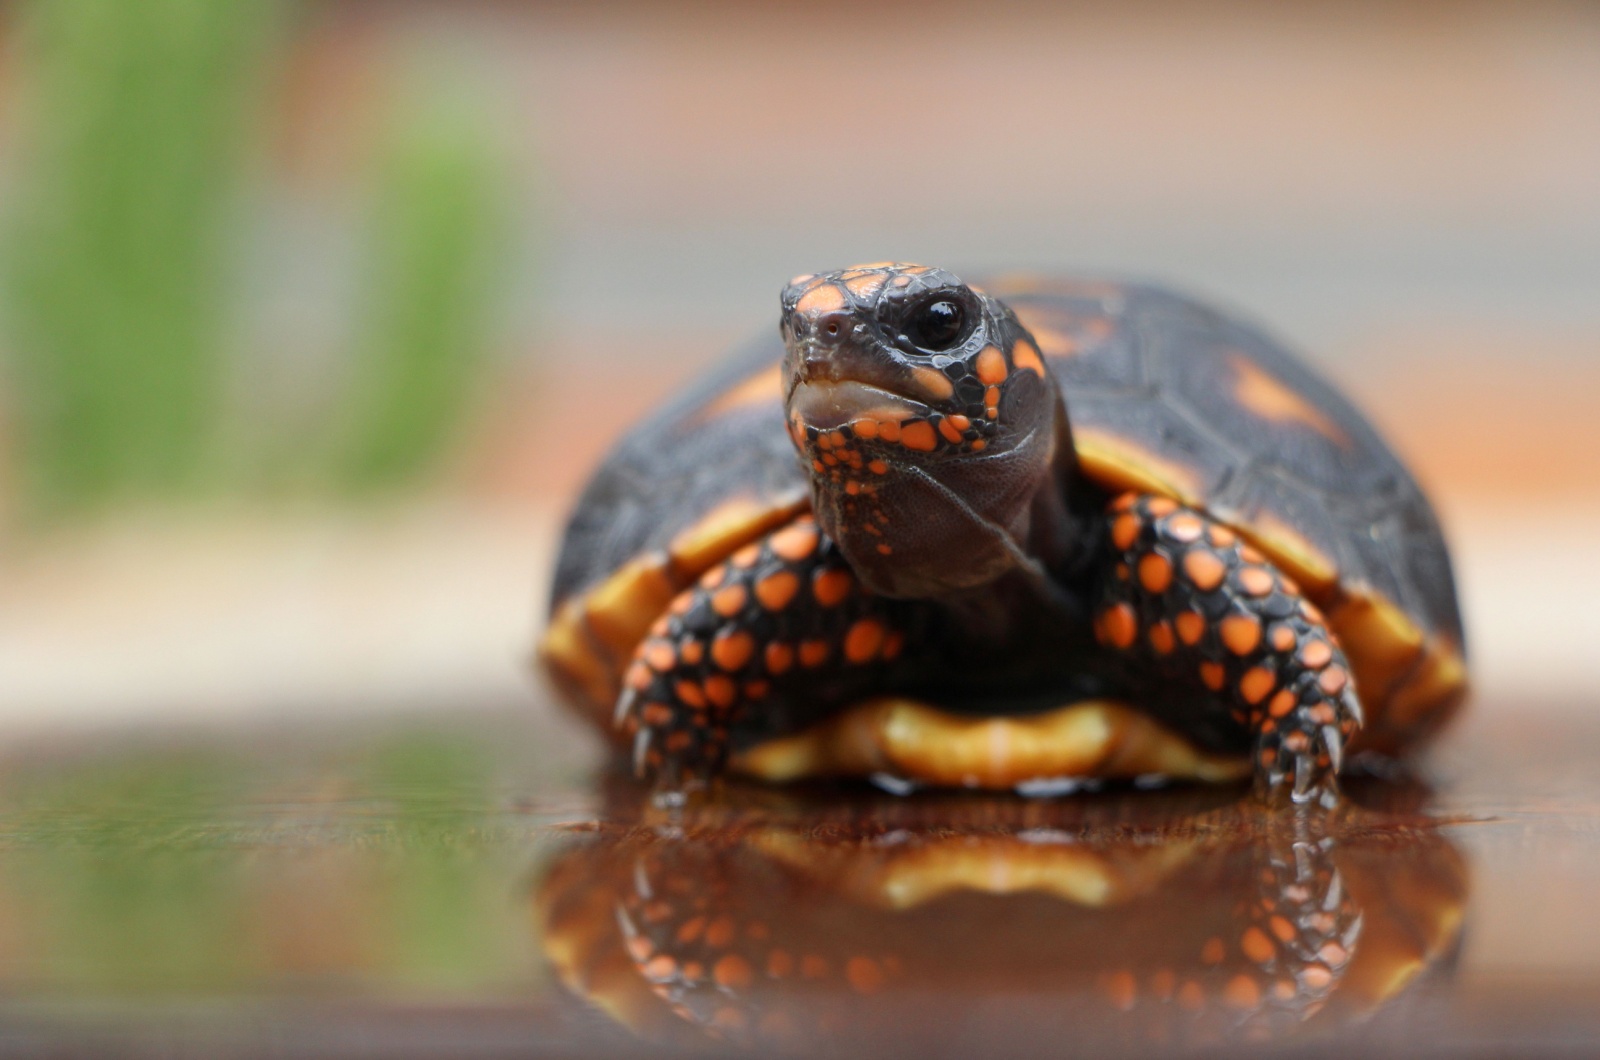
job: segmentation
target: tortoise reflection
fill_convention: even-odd
[[[790,1050],[842,1044],[949,1049],[957,1036],[976,1046],[1047,1041],[1199,1044],[1300,1034],[1369,1014],[1398,996],[1422,973],[1451,964],[1469,887],[1463,859],[1432,822],[1388,805],[1320,821],[1274,819],[1248,804],[1196,806],[1197,792],[1047,802],[957,797],[827,805],[768,793],[736,792],[675,818],[649,812],[583,836],[555,862],[538,890],[546,951],[567,985],[649,1039],[707,1035],[737,1044]]]

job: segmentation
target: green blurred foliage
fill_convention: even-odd
[[[351,431],[339,465],[342,479],[355,488],[390,486],[423,472],[448,443],[471,398],[489,346],[498,285],[496,274],[505,257],[504,234],[508,227],[503,159],[494,151],[495,137],[482,106],[463,94],[445,91],[411,94],[389,116],[379,154],[367,246],[367,280],[351,400]],[[424,85],[447,83],[446,79],[421,79]]]
[[[256,0],[35,0],[23,7],[20,27],[24,69],[23,168],[5,272],[20,391],[17,402],[26,484],[48,505],[86,503],[119,493],[167,492],[193,484],[203,469],[226,362],[222,314],[230,252],[223,237],[257,100],[262,61],[272,48],[276,4]]]
[[[247,429],[220,422],[242,342],[240,310],[252,296],[238,284],[246,256],[247,174],[259,155],[268,92],[294,23],[290,0],[30,0],[20,8],[21,136],[0,267],[20,473],[27,508],[48,513],[102,508],[109,503],[264,487],[267,479],[342,491],[405,485],[435,469],[472,407],[486,369],[511,212],[506,153],[455,69],[438,79],[419,67],[382,123],[364,190],[364,276],[349,314],[355,335],[344,389],[331,399],[323,437],[307,438],[302,425],[270,422]],[[258,473],[285,452],[302,465],[289,475]],[[242,438],[263,452],[232,452]]]
[[[538,981],[530,956],[537,944],[528,921],[528,881],[550,848],[539,822],[508,814],[491,793],[512,783],[500,734],[421,728],[372,734],[355,743],[246,749],[235,745],[160,749],[123,748],[101,756],[12,768],[0,788],[0,983],[9,997],[197,999],[314,989],[325,998],[344,991],[441,998],[526,989]]]

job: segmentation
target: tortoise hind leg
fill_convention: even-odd
[[[1106,647],[1138,655],[1164,687],[1189,685],[1250,732],[1254,741],[1254,771],[1257,792],[1269,801],[1334,806],[1343,747],[1361,723],[1361,714],[1343,651],[1317,608],[1302,596],[1296,584],[1229,529],[1167,498],[1127,493],[1113,502],[1109,510],[1110,556],[1095,624],[1097,638]]]
[[[810,719],[882,685],[887,670],[903,651],[914,606],[873,596],[860,587],[838,550],[809,517],[803,517],[732,555],[675,598],[635,651],[616,710],[616,723],[633,737],[635,771],[668,792],[703,783],[724,768],[735,729],[763,708],[803,711]]]

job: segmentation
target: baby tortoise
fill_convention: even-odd
[[[638,771],[669,792],[695,786],[727,767],[773,781],[825,774],[873,775],[918,783],[1046,792],[1089,777],[1226,779],[1249,775],[1268,802],[1334,805],[1340,766],[1352,749],[1394,755],[1439,727],[1465,693],[1464,638],[1447,550],[1434,512],[1412,477],[1349,401],[1255,329],[1154,287],[1019,276],[978,288],[934,267],[878,263],[794,279],[783,292],[780,336],[751,345],[624,438],[590,482],[565,532],[542,655],[549,669],[626,740]]]

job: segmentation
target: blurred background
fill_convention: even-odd
[[[473,712],[544,718],[512,774],[553,790],[581,775],[591,745],[559,722],[528,665],[556,535],[577,487],[624,426],[746,334],[773,326],[778,288],[792,274],[891,257],[971,272],[1029,267],[1157,280],[1195,292],[1262,322],[1358,398],[1432,491],[1458,553],[1479,694],[1472,727],[1532,711],[1580,713],[1593,701],[1600,559],[1600,8],[1590,3],[1057,3],[404,0],[10,0],[0,13],[0,751],[26,791],[29,764],[181,733],[301,741],[371,717],[448,729]],[[234,768],[216,756],[54,790],[45,806],[116,803],[132,790],[184,802]],[[482,774],[457,746],[399,740],[360,760],[399,788]],[[191,902],[179,889],[142,929],[158,936]],[[95,925],[122,915],[86,892]]]

